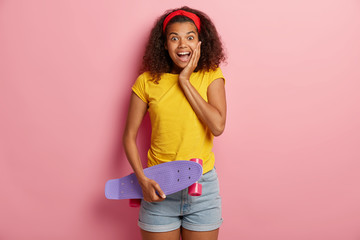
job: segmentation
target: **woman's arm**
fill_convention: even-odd
[[[198,117],[203,123],[207,125],[214,136],[218,136],[222,134],[224,130],[225,126],[226,118],[226,99],[225,94],[224,79],[215,79],[210,85],[207,92],[208,98],[208,102],[206,102],[188,80],[183,82],[181,85],[184,93],[192,107],[194,111]]]
[[[223,79],[217,79],[212,82],[208,87],[207,92],[208,102],[205,101],[198,92],[192,85],[189,80],[191,74],[197,66],[198,61],[200,57],[200,47],[201,41],[198,45],[194,51],[192,56],[188,64],[182,71],[179,76],[179,83],[185,95],[193,109],[196,114],[201,121],[209,127],[214,136],[220,136],[224,130],[226,119],[226,99],[225,88]]]
[[[143,191],[144,199],[149,202],[153,202],[162,201],[166,197],[158,184],[153,180],[146,177],[144,173],[141,161],[136,143],[136,139],[139,128],[147,110],[147,104],[140,99],[135,93],[132,93],[130,103],[127,120],[123,136],[123,144],[127,158],[130,164],[133,169],[136,176]],[[157,191],[160,195],[160,196],[156,193]]]

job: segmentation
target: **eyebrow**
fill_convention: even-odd
[[[169,32],[169,35],[174,34],[175,35],[179,35],[179,34],[175,32],[171,32],[170,34]],[[191,31],[186,34],[187,35],[192,34],[190,33],[197,34],[193,31]]]

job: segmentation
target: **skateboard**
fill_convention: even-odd
[[[149,178],[155,180],[166,195],[177,192],[191,186],[188,193],[193,196],[197,196],[201,195],[201,184],[196,183],[202,175],[202,159],[191,159],[190,161],[186,160],[173,161],[157,165],[144,169],[144,174]],[[142,199],[143,196],[141,187],[134,173],[122,178],[107,180],[105,187],[105,195],[107,199]]]

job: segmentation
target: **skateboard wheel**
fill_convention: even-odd
[[[188,191],[189,195],[194,196],[201,196],[202,194],[202,185],[197,182],[193,184],[189,187]]]
[[[195,162],[201,165],[202,167],[203,165],[203,160],[199,158],[193,158],[191,159],[190,160],[190,161]]]
[[[141,199],[130,199],[129,202],[129,206],[132,207],[140,207],[141,205]]]
[[[197,182],[193,184],[188,188],[188,194],[192,196],[201,196],[202,194],[202,185]],[[193,158],[191,159],[190,160],[190,161],[195,162],[201,165],[202,167],[203,165],[203,160],[199,158]]]

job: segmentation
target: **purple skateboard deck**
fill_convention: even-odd
[[[202,167],[200,164],[190,161],[178,160],[157,165],[144,169],[144,173],[147,177],[156,181],[160,186],[166,195],[177,192],[188,187],[200,179],[202,175]],[[133,173],[125,177],[117,179],[107,180],[105,187],[105,195],[107,199],[139,199],[143,198],[142,190],[134,173]]]

